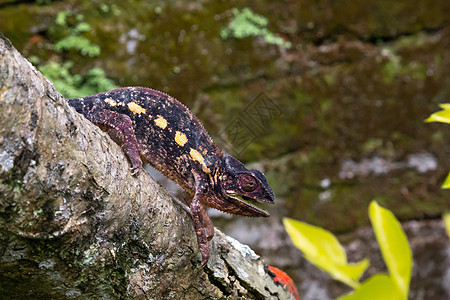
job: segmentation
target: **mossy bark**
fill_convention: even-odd
[[[1,295],[11,299],[37,298],[54,299],[144,298],[149,299],[221,299],[241,297],[251,299],[289,299],[288,292],[275,284],[265,272],[262,260],[248,248],[217,231],[212,243],[212,256],[205,270],[199,267],[200,256],[190,217],[145,171],[133,178],[129,170],[130,165],[119,146],[110,140],[108,136],[73,110],[46,79],[0,33],[0,290]]]

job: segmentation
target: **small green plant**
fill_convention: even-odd
[[[288,218],[283,219],[284,225],[295,246],[301,250],[306,259],[336,279],[352,287],[354,291],[346,295],[341,296],[338,300],[383,300],[387,299],[398,300],[408,299],[409,288],[412,266],[412,254],[406,237],[399,222],[390,211],[378,205],[376,201],[372,201],[369,207],[369,216],[385,262],[390,274],[376,274],[362,283],[358,280],[369,265],[369,261],[365,259],[357,263],[348,263],[344,249],[335,236],[330,231]]]
[[[54,83],[56,89],[66,98],[73,98],[97,93],[110,90],[117,88],[113,81],[105,77],[105,74],[103,70],[99,68],[93,68],[87,72],[86,76],[77,75],[73,75],[70,71],[73,65],[73,61],[68,61],[62,64],[54,61],[43,65],[39,66],[39,70],[51,81]]]
[[[56,89],[66,98],[74,98],[98,93],[117,88],[114,82],[106,77],[104,71],[99,68],[95,68],[91,69],[83,76],[76,74],[72,74],[71,70],[74,62],[70,61],[61,62],[61,57],[56,57],[45,63],[41,64],[38,57],[33,57],[29,60],[38,65],[39,70],[51,81],[54,83]],[[66,10],[58,13],[55,20],[55,25],[50,31],[55,33],[64,35],[54,43],[54,50],[59,52],[68,51],[73,51],[78,52],[82,55],[87,55],[92,57],[100,55],[100,47],[82,36],[82,33],[90,31],[90,25],[84,21],[84,16],[81,14],[74,14],[71,10]]]
[[[97,56],[100,54],[100,47],[92,43],[87,39],[82,36],[82,33],[91,31],[90,25],[84,21],[84,16],[80,14],[73,15],[73,12],[69,10],[65,10],[58,13],[55,22],[57,27],[61,27],[60,30],[68,30],[68,34],[66,36],[55,43],[54,48],[57,51],[67,51],[72,50],[79,51],[82,55]],[[75,18],[76,23],[72,27],[68,22],[68,18],[72,16],[76,17]]]
[[[445,103],[443,104],[439,104],[442,109],[442,110],[432,114],[432,115],[425,120],[425,122],[438,122],[450,124],[450,103]],[[444,181],[442,188],[446,189],[450,189],[450,172]]]
[[[221,36],[224,40],[231,37],[241,39],[240,38],[261,36],[266,43],[281,46],[287,49],[291,47],[291,43],[283,40],[280,36],[276,35],[267,29],[268,21],[266,18],[253,12],[250,8],[244,8],[241,10],[234,8],[233,11],[234,18],[228,25],[226,28],[222,28],[221,32]]]

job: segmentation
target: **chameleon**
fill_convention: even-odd
[[[264,203],[274,204],[274,194],[264,174],[258,170],[248,170],[242,162],[230,155],[226,154],[216,145],[199,120],[185,105],[167,94],[150,88],[140,87],[125,87],[98,94],[79,98],[67,99],[69,105],[108,134],[114,142],[121,146],[130,162],[132,175],[137,175],[141,172],[143,163],[148,163],[167,177],[182,187],[188,195],[186,202],[189,207],[201,255],[201,267],[206,266],[210,256],[209,242],[214,234],[214,227],[210,218],[206,212],[205,207],[211,207],[230,214],[252,217],[270,217],[269,213],[263,207]]]

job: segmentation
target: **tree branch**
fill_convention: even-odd
[[[128,298],[219,299],[241,297],[251,299],[290,299],[288,292],[274,283],[264,270],[262,260],[247,247],[217,231],[212,243],[211,258],[205,270],[199,267],[200,254],[190,216],[144,171],[136,179],[129,171],[130,165],[122,151],[108,136],[69,107],[50,82],[21,55],[0,32],[0,258],[0,290],[11,299],[35,296],[54,299],[89,298]]]

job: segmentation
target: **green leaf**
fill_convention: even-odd
[[[450,239],[450,211],[446,211],[443,215],[443,219],[447,234],[449,237]]]
[[[80,51],[82,55],[97,56],[100,54],[100,47],[97,45],[92,43],[87,39],[79,35],[70,35],[55,43],[54,47],[56,51],[71,50],[76,50]]]
[[[450,172],[447,177],[441,187],[444,189],[450,189]]]
[[[79,33],[83,32],[87,32],[90,31],[91,27],[88,23],[84,22],[82,22],[77,25],[76,24],[75,31]]]
[[[85,77],[78,74],[73,75],[70,71],[73,64],[72,60],[62,64],[55,62],[48,62],[47,64],[39,66],[39,70],[50,80],[54,83],[56,89],[66,98],[72,98],[85,96],[94,94],[117,88],[117,87],[112,80],[107,78],[103,70],[98,68],[94,68],[88,71]]]
[[[56,17],[55,23],[61,26],[66,26],[67,24],[67,17],[72,15],[72,12],[69,10],[59,11]]]
[[[229,24],[227,28],[222,28],[220,34],[221,38],[225,39],[231,37],[238,38],[238,39],[255,36],[259,36],[263,38],[266,43],[281,46],[287,49],[291,47],[291,43],[283,40],[280,36],[276,35],[267,29],[268,22],[267,18],[257,14],[247,7],[240,10],[234,7],[233,12],[234,18]]]
[[[319,227],[307,224],[303,222],[288,218],[284,218],[283,223],[295,246],[302,251],[305,258],[312,263],[329,274],[334,278],[354,288],[359,286],[359,278],[369,265],[369,261],[365,259],[358,263],[353,263],[349,264],[343,247],[332,233]]]
[[[361,284],[353,293],[339,297],[338,300],[403,300],[403,295],[397,285],[392,279],[391,277],[385,274],[376,274]]]
[[[392,278],[399,288],[402,293],[404,299],[408,298],[409,285],[411,276],[412,262],[412,254],[407,239],[399,222],[390,211],[378,205],[377,201],[372,201],[369,207],[369,216],[378,242],[385,262]]]
[[[445,103],[439,105],[443,110],[437,112],[432,114],[432,115],[425,120],[425,122],[436,122],[449,123],[450,125],[450,103]]]

